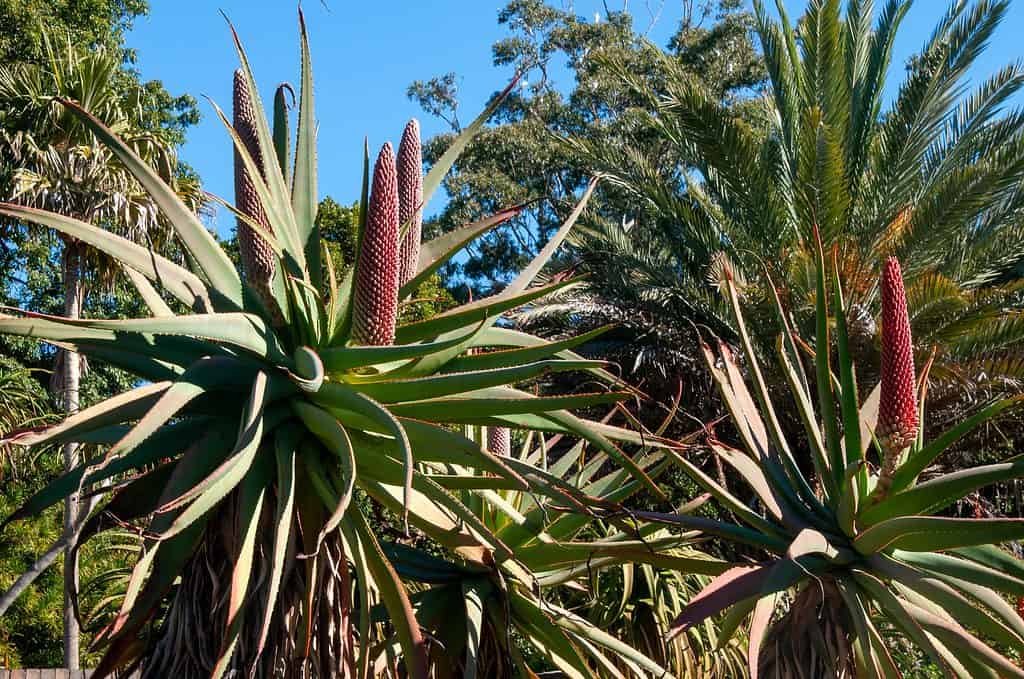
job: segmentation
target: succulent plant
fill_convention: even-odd
[[[477,573],[517,569],[517,552],[466,504],[469,499],[500,507],[495,491],[529,493],[588,512],[593,498],[522,460],[494,454],[448,425],[542,430],[584,439],[655,495],[662,493],[645,470],[617,445],[651,443],[626,429],[578,418],[571,409],[619,402],[626,392],[537,397],[514,386],[553,371],[587,371],[609,384],[618,384],[600,363],[573,354],[574,341],[549,342],[495,324],[501,314],[566,285],[530,286],[582,212],[593,187],[538,256],[504,291],[423,320],[395,327],[396,305],[468,242],[518,213],[512,208],[419,246],[415,267],[399,278],[399,217],[415,203],[412,142],[403,146],[398,170],[386,145],[370,177],[366,154],[357,263],[339,282],[323,254],[316,223],[317,187],[312,75],[302,15],[302,69],[295,145],[291,144],[282,88],[277,93],[273,130],[268,122],[244,51],[235,35],[242,68],[236,78],[236,124],[216,109],[234,143],[239,172],[237,217],[244,251],[244,277],[202,223],[124,142],[76,103],[63,102],[135,176],[157,203],[188,256],[189,268],[74,218],[4,203],[2,216],[43,225],[105,253],[127,267],[152,315],[145,318],[71,321],[24,311],[0,316],[0,333],[38,338],[136,374],[139,386],[69,417],[58,425],[10,433],[0,443],[30,446],[68,441],[97,443],[105,452],[53,481],[5,522],[32,516],[77,490],[110,496],[85,525],[77,544],[111,527],[137,526],[146,539],[116,617],[96,638],[105,653],[94,677],[138,665],[146,676],[365,676],[376,655],[400,647],[408,677],[427,677],[426,644],[407,591],[378,536],[389,531],[402,535],[412,528]],[[422,180],[422,202],[429,198],[461,150],[499,105],[502,94],[471,124]],[[392,511],[393,524],[370,526],[368,508]],[[371,604],[381,602],[388,624],[372,623]]]
[[[738,521],[733,522],[690,515],[638,512],[638,516],[712,534],[760,554],[756,561],[738,564],[712,580],[684,609],[673,626],[676,634],[723,612],[725,627],[736,629],[749,618],[748,660],[752,677],[900,677],[885,638],[894,631],[919,648],[945,677],[1022,677],[1024,672],[1009,656],[1024,652],[1024,623],[1006,598],[1024,595],[1024,563],[999,547],[1000,543],[1024,538],[1024,520],[1011,518],[955,518],[942,512],[986,484],[1024,476],[1024,461],[1013,458],[1002,463],[961,469],[922,480],[921,475],[957,440],[1018,400],[993,401],[932,441],[923,441],[919,431],[926,374],[915,384],[899,265],[892,259],[885,267],[882,385],[861,401],[848,345],[844,300],[834,262],[829,276],[818,246],[816,335],[813,349],[795,335],[777,299],[780,367],[807,434],[801,444],[787,440],[742,316],[735,285],[728,281],[727,296],[739,333],[751,385],[744,379],[738,360],[725,344],[704,348],[706,362],[736,426],[744,451],[712,438],[710,448],[747,484],[754,500],[748,503],[683,458],[676,461]],[[815,474],[805,474],[795,456],[798,450],[808,449]],[[814,354],[815,380],[808,380],[802,368],[802,352]],[[870,463],[877,452],[880,465]]]
[[[568,447],[561,433],[548,437],[530,435],[511,458],[543,475],[552,485],[569,493],[563,500],[518,489],[493,488],[478,494],[464,489],[459,497],[489,530],[498,536],[514,555],[495,571],[440,558],[400,544],[385,545],[400,576],[423,587],[411,599],[416,615],[431,642],[430,657],[437,676],[529,677],[551,668],[568,678],[673,676],[665,667],[588,617],[574,593],[585,592],[584,600],[598,595],[597,580],[603,570],[630,565],[677,569],[706,576],[720,574],[730,565],[689,547],[700,534],[694,530],[672,535],[660,523],[646,524],[634,521],[619,507],[644,489],[644,484],[616,465],[609,465],[609,454],[581,440]],[[671,467],[672,459],[665,449],[655,445],[638,451],[637,464],[654,480]],[[712,666],[737,654],[735,645],[725,652],[697,652],[680,644],[690,661],[699,666]],[[585,508],[576,505],[571,491],[577,487],[594,505],[615,515],[605,523],[593,524]],[[490,441],[495,431],[507,442],[508,429],[491,428],[466,434]],[[437,473],[457,474],[463,471],[449,465],[437,465]],[[646,434],[656,443],[663,430]],[[608,328],[588,333],[592,339]]]

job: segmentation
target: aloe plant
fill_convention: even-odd
[[[574,341],[548,342],[495,324],[501,314],[569,283],[530,288],[533,279],[580,217],[593,186],[536,259],[499,294],[396,328],[396,306],[466,243],[519,213],[515,207],[426,243],[399,248],[398,237],[415,235],[417,215],[467,142],[501,103],[500,95],[463,133],[424,178],[410,175],[415,149],[402,153],[401,176],[421,186],[397,186],[395,162],[386,146],[373,169],[372,193],[368,152],[365,157],[357,265],[339,281],[323,253],[316,224],[317,192],[312,76],[306,33],[300,14],[302,67],[296,138],[291,144],[284,97],[277,93],[273,126],[267,121],[244,50],[234,35],[242,67],[236,78],[235,124],[216,109],[234,143],[239,178],[236,214],[243,243],[243,276],[196,216],[123,141],[75,102],[62,102],[143,184],[187,253],[188,267],[74,218],[14,205],[0,204],[3,216],[43,225],[111,256],[127,268],[152,316],[125,320],[67,320],[23,311],[0,316],[0,333],[36,338],[135,373],[139,386],[45,428],[9,433],[2,442],[25,446],[75,441],[101,445],[104,452],[53,481],[4,523],[30,516],[80,490],[110,498],[86,523],[77,545],[112,527],[140,525],[145,540],[116,617],[95,639],[106,652],[94,676],[137,665],[146,677],[224,676],[231,671],[256,676],[367,676],[379,653],[400,648],[408,677],[427,677],[426,645],[407,590],[364,510],[378,504],[393,513],[399,534],[414,529],[476,572],[515,570],[518,556],[508,541],[466,504],[500,505],[496,491],[522,492],[589,510],[590,497],[521,460],[493,454],[477,441],[452,431],[451,424],[539,430],[580,437],[617,463],[641,486],[661,496],[655,481],[617,445],[644,443],[637,433],[574,416],[571,409],[618,402],[626,392],[537,397],[514,386],[553,371],[584,371],[615,384],[600,362],[584,360],[572,352]],[[399,279],[401,251],[410,257],[419,245],[414,272]],[[371,625],[370,606],[379,601],[387,613],[388,625]],[[457,473],[437,473],[435,465],[457,467]],[[475,355],[475,346],[504,349]]]
[[[740,362],[725,344],[703,347],[707,365],[727,406],[744,451],[712,438],[709,446],[747,484],[753,500],[748,503],[683,458],[676,461],[736,519],[735,523],[690,515],[640,512],[640,516],[719,536],[757,554],[756,561],[736,565],[707,584],[674,621],[674,635],[723,612],[725,627],[736,629],[749,618],[748,662],[752,677],[901,677],[885,640],[892,631],[918,647],[944,677],[1022,677],[1024,672],[1012,659],[1024,651],[1024,622],[1004,596],[1024,595],[1024,563],[999,547],[1000,543],[1024,538],[1024,520],[1005,518],[954,518],[942,512],[988,483],[1024,476],[1024,461],[1017,459],[940,474],[924,473],[959,438],[1018,401],[1014,399],[992,402],[933,440],[925,441],[918,425],[923,418],[928,369],[915,381],[906,304],[898,263],[890,259],[883,280],[883,371],[881,387],[860,399],[847,335],[844,299],[835,265],[828,267],[818,245],[816,334],[813,348],[796,336],[779,305],[779,358],[807,437],[800,442],[787,440],[745,325],[734,280],[727,280],[727,294],[744,353],[750,385],[741,373]],[[808,450],[814,472],[808,475],[795,459],[798,450]],[[803,353],[813,354],[814,379],[803,374]]]
[[[644,483],[610,462],[609,454],[581,440],[567,447],[561,433],[549,437],[529,435],[510,459],[535,470],[566,495],[561,499],[521,489],[493,488],[481,493],[461,490],[460,499],[514,555],[494,569],[437,557],[400,544],[386,545],[400,576],[422,587],[410,599],[422,628],[429,631],[431,664],[436,676],[495,677],[528,677],[552,669],[571,679],[594,677],[668,677],[689,667],[713,668],[736,652],[736,645],[722,653],[705,646],[701,653],[687,643],[678,645],[686,659],[670,668],[639,650],[587,616],[576,593],[585,591],[584,600],[599,595],[597,580],[601,571],[638,564],[711,576],[723,573],[730,565],[690,547],[699,534],[695,530],[671,535],[661,524],[637,522],[619,507],[645,488]],[[637,464],[655,481],[672,465],[672,458],[658,442],[661,431],[646,434],[654,447],[643,448],[636,457]],[[510,445],[507,428],[489,428],[466,433],[473,438]],[[575,497],[577,487],[595,508],[613,512],[609,520],[595,523]],[[460,476],[466,471],[456,465],[428,464],[437,473]],[[594,339],[606,327],[579,340]]]

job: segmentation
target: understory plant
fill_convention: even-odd
[[[614,514],[605,521],[595,522],[583,512],[566,513],[557,499],[521,489],[489,489],[477,494],[463,489],[459,497],[514,554],[496,572],[437,558],[418,550],[397,545],[394,562],[401,576],[422,586],[412,599],[418,620],[431,639],[431,660],[441,676],[530,677],[531,659],[540,660],[566,677],[693,676],[689,670],[705,671],[701,676],[742,677],[721,672],[723,667],[735,666],[742,656],[735,645],[716,652],[704,633],[716,634],[713,624],[669,645],[674,651],[656,659],[653,647],[634,646],[618,625],[596,614],[598,609],[618,604],[621,599],[599,585],[605,571],[637,566],[709,576],[721,574],[730,564],[693,549],[698,532],[669,533],[660,523],[641,524],[617,508],[635,498],[645,485],[583,439],[566,447],[564,435],[528,435],[514,451],[505,427],[474,428],[466,434],[481,440],[501,441],[521,463],[541,471],[555,486],[576,489]],[[672,464],[673,458],[660,446],[647,446],[634,455],[639,467],[657,481]],[[659,640],[669,628],[656,621],[648,631]],[[461,473],[457,467],[443,466],[438,472]],[[498,361],[501,352],[484,355]],[[674,409],[661,429],[672,420]]]
[[[297,130],[292,144],[286,93],[279,88],[269,123],[244,51],[235,35],[241,67],[235,78],[233,122],[216,109],[235,145],[236,182],[235,213],[243,265],[240,273],[196,215],[125,142],[74,101],[61,102],[133,174],[155,203],[186,254],[184,266],[140,245],[64,214],[0,203],[0,216],[46,226],[121,263],[152,315],[122,320],[72,320],[12,309],[0,316],[0,333],[36,338],[131,372],[138,386],[49,426],[7,433],[2,443],[26,446],[82,441],[103,451],[51,482],[3,524],[35,515],[75,492],[105,498],[80,528],[75,547],[108,530],[130,528],[143,540],[117,612],[95,638],[104,655],[93,677],[138,667],[144,677],[364,677],[403,664],[405,676],[424,679],[433,671],[414,602],[401,576],[401,557],[407,537],[427,544],[514,605],[535,598],[532,570],[549,565],[548,556],[531,562],[502,529],[522,515],[503,499],[508,492],[550,501],[549,512],[573,511],[584,524],[595,509],[615,511],[615,498],[602,498],[516,456],[499,455],[450,424],[537,430],[582,439],[622,470],[620,477],[664,499],[645,463],[635,462],[618,444],[669,445],[656,438],[575,416],[571,410],[617,403],[628,396],[601,364],[573,354],[574,340],[550,342],[496,324],[501,314],[568,284],[530,285],[583,211],[593,186],[536,259],[500,293],[419,321],[397,324],[399,304],[466,243],[518,213],[515,207],[422,244],[418,240],[420,213],[463,147],[501,102],[499,95],[423,177],[416,125],[407,128],[397,159],[385,144],[372,168],[366,153],[356,263],[339,281],[325,254],[315,219],[318,202],[312,76],[306,33],[300,14],[302,63]],[[557,371],[586,371],[603,386],[596,394],[539,396],[515,386]],[[595,559],[618,548],[600,541],[588,548]]]
[[[1024,563],[998,546],[1024,537],[1024,520],[1008,518],[950,518],[942,512],[986,485],[1024,475],[1024,461],[1016,459],[934,475],[928,470],[955,441],[1016,402],[1015,398],[990,403],[930,441],[922,438],[928,366],[915,378],[908,312],[899,263],[890,258],[884,266],[882,280],[882,383],[864,398],[858,394],[847,328],[847,309],[836,266],[827,267],[818,246],[816,332],[813,345],[797,337],[781,305],[777,305],[779,363],[807,435],[802,441],[787,440],[742,316],[739,297],[730,277],[726,297],[740,338],[748,379],[727,345],[704,346],[706,362],[743,444],[739,450],[711,437],[710,447],[748,487],[749,503],[684,459],[678,463],[735,518],[735,522],[678,514],[638,513],[644,520],[658,519],[733,542],[757,556],[715,578],[687,605],[673,625],[675,634],[722,612],[726,629],[737,629],[749,618],[748,660],[752,677],[901,677],[890,651],[893,633],[916,646],[946,678],[1024,677],[1017,660],[1024,649],[1024,622],[1005,597],[1024,595]],[[813,380],[803,372],[805,354],[814,365]],[[806,469],[796,462],[802,450],[810,459]]]

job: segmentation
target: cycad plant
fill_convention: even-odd
[[[1011,104],[1024,82],[1021,64],[1011,63],[970,88],[967,80],[1008,9],[1005,0],[954,1],[920,52],[911,58],[895,97],[888,104],[886,78],[892,69],[893,47],[910,0],[809,0],[802,18],[792,23],[781,0],[776,21],[760,1],[753,3],[770,86],[759,106],[735,107],[716,98],[669,59],[663,59],[664,85],[658,90],[620,64],[619,75],[652,105],[654,127],[685,163],[666,167],[664,157],[611,153],[599,146],[570,140],[599,170],[640,199],[634,226],[627,231],[616,214],[606,226],[588,233],[580,247],[583,270],[592,269],[590,292],[633,314],[640,343],[657,342],[664,329],[704,322],[731,342],[735,330],[717,292],[726,263],[739,281],[756,282],[763,266],[767,266],[802,330],[813,328],[816,228],[827,250],[837,245],[850,308],[861,321],[851,325],[851,341],[869,350],[876,344],[879,262],[890,256],[900,257],[910,296],[917,301],[911,317],[921,360],[937,345],[933,366],[936,388],[955,385],[957,398],[970,399],[982,388],[1015,390],[1022,373],[1015,346],[1021,340],[1021,295],[1018,283],[1024,240],[1018,218],[1024,196],[1024,137],[1021,110]],[[770,317],[770,291],[752,284],[745,294],[762,302],[761,313]],[[856,357],[862,367],[877,367],[873,351]],[[676,337],[667,333],[668,350]]]
[[[1024,462],[1015,458],[996,464],[965,468],[923,480],[922,475],[955,441],[1017,400],[995,401],[930,441],[921,435],[928,368],[916,379],[907,309],[899,263],[890,258],[882,276],[883,336],[881,384],[863,399],[858,393],[847,325],[848,306],[837,275],[839,254],[835,250],[829,276],[822,254],[818,256],[816,330],[813,349],[794,332],[783,309],[778,305],[780,365],[789,385],[789,395],[806,429],[804,441],[787,440],[744,321],[735,285],[727,283],[727,299],[740,335],[750,386],[741,373],[738,360],[725,344],[704,348],[706,361],[742,441],[742,451],[712,438],[710,447],[745,482],[753,500],[748,503],[683,459],[679,463],[736,518],[736,523],[693,516],[639,513],[645,519],[660,519],[736,542],[758,556],[712,580],[687,606],[674,624],[676,633],[725,611],[725,627],[736,629],[749,617],[749,661],[752,677],[900,677],[886,639],[893,631],[918,646],[944,677],[1024,677],[1015,660],[1024,649],[1024,622],[1004,596],[1024,595],[1024,563],[999,547],[1000,543],[1024,538],[1024,519],[952,518],[942,512],[983,486],[1024,475]],[[806,474],[794,462],[794,451],[805,446],[810,452],[814,474]],[[801,369],[803,352],[812,352],[815,374],[810,381]]]
[[[73,492],[110,493],[110,499],[85,525],[80,542],[111,527],[137,526],[146,540],[118,613],[96,640],[106,652],[94,676],[137,665],[146,677],[221,677],[233,672],[256,676],[365,676],[399,649],[408,677],[427,677],[426,643],[407,591],[378,535],[415,533],[478,571],[498,573],[516,558],[509,544],[452,492],[454,488],[490,505],[495,490],[520,490],[589,512],[590,498],[514,457],[502,457],[446,426],[451,423],[547,430],[588,440],[657,497],[663,496],[648,474],[612,441],[650,444],[651,438],[574,416],[570,409],[619,402],[623,392],[537,397],[514,386],[554,371],[588,371],[607,383],[616,381],[597,363],[572,354],[572,342],[551,343],[495,324],[502,313],[562,286],[528,287],[579,216],[590,192],[539,256],[503,292],[424,320],[396,326],[396,305],[467,242],[516,213],[511,209],[421,245],[415,239],[418,213],[466,143],[501,102],[499,96],[422,178],[411,128],[397,168],[389,146],[383,148],[371,173],[366,155],[357,263],[339,282],[326,259],[316,227],[317,189],[312,74],[303,24],[301,86],[294,148],[290,140],[286,99],[279,90],[269,125],[245,53],[235,36],[242,67],[235,81],[235,123],[217,110],[233,140],[239,175],[236,205],[244,275],[240,275],[213,237],[161,178],[109,129],[75,102],[62,102],[134,175],[156,203],[187,255],[188,269],[140,245],[68,216],[7,204],[0,206],[5,217],[39,223],[111,256],[128,268],[152,316],[125,320],[69,320],[22,312],[0,316],[0,332],[32,337],[87,354],[138,375],[139,386],[46,428],[11,433],[4,441],[23,446],[79,440],[101,445],[105,452],[55,480],[6,521],[29,517]],[[371,525],[366,514],[373,506],[392,512],[393,526]],[[370,612],[379,603],[386,612],[386,624],[375,623]],[[438,473],[434,465],[451,465],[455,473]],[[474,355],[475,346],[504,349]]]

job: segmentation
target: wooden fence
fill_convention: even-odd
[[[93,670],[72,670],[59,668],[57,669],[0,669],[0,679],[87,679],[92,676]],[[125,679],[133,679],[139,675],[135,674],[130,678]]]

